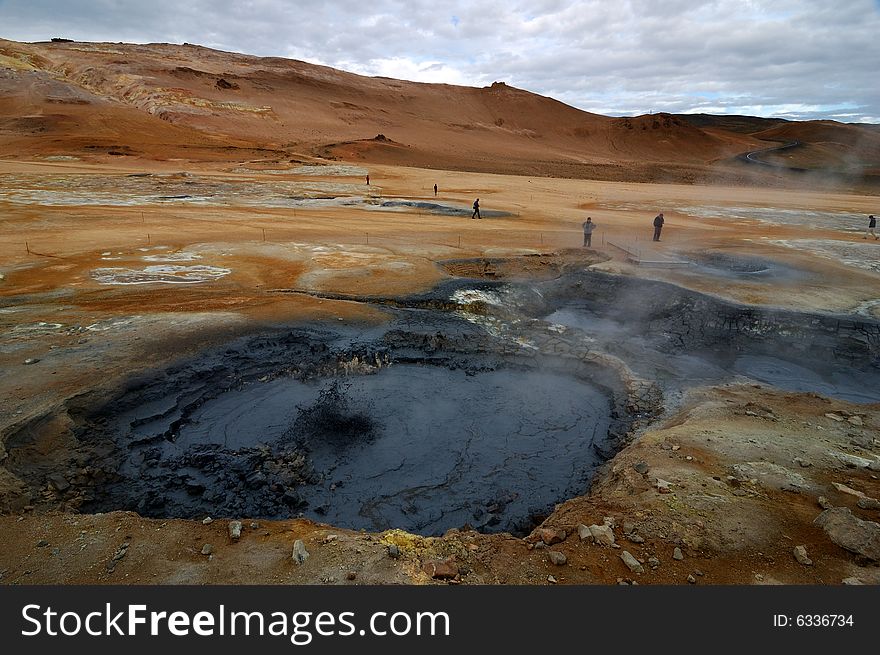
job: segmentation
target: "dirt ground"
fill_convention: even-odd
[[[401,295],[422,292],[451,277],[548,278],[566,267],[588,266],[618,274],[665,281],[737,302],[809,311],[878,316],[877,246],[858,229],[827,220],[806,228],[798,213],[877,214],[877,196],[762,188],[616,183],[369,166],[370,186],[361,176],[236,173],[231,163],[143,162],[124,165],[0,161],[0,428],[4,436],[84,391],[117,387],[136,372],[152,369],[225,340],[272,326],[304,321],[370,325],[386,319],[370,305],[331,297]],[[880,583],[880,569],[832,542],[813,521],[821,512],[819,496],[865,520],[878,521],[878,511],[858,506],[859,495],[880,498],[877,468],[865,468],[840,454],[878,459],[880,405],[861,405],[748,385],[697,389],[641,432],[608,464],[587,495],[561,503],[540,529],[525,539],[457,530],[433,539],[395,531],[369,535],[298,519],[271,521],[248,517],[216,517],[214,522],[146,519],[131,513],[83,514],[21,503],[21,481],[1,467],[0,583],[315,583],[560,584],[637,582],[641,584],[837,584],[846,579]],[[712,276],[675,263],[700,261],[707,252],[756,258],[786,269],[786,278]],[[164,183],[229,185],[232,202],[157,199]],[[313,185],[311,205],[275,206],[265,196],[279,180]],[[784,209],[786,222],[717,215],[717,208]],[[615,546],[601,546],[579,536],[578,525],[610,525]],[[64,425],[48,425],[34,446],[47,452],[63,447]],[[589,261],[580,259],[581,223],[589,214],[597,225]],[[466,213],[442,216],[421,205],[382,206],[386,200],[448,204]],[[320,183],[336,196],[370,200],[369,205],[323,203]],[[661,242],[651,242],[652,218],[662,210],[666,219]],[[311,556],[300,566],[291,561],[291,548],[301,538]],[[625,550],[644,562],[642,573],[632,572],[619,556]],[[243,521],[242,537],[233,540],[226,531],[230,518]],[[812,565],[796,562],[792,549],[804,545]],[[484,219],[470,220],[469,207],[479,197]],[[549,552],[563,552],[567,564],[551,564]],[[104,189],[119,201],[107,204]]]

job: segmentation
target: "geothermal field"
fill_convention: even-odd
[[[499,83],[482,89],[364,77],[290,60],[252,57],[193,46],[0,42],[0,583],[215,584],[877,584],[880,572],[880,242],[866,232],[869,214],[880,214],[880,131],[876,126],[664,114],[610,119]],[[583,247],[582,224],[588,215],[596,225],[590,247]],[[659,242],[652,240],[657,213],[666,217]]]

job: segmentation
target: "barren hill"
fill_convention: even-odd
[[[213,161],[323,157],[439,168],[609,179],[697,181],[716,175],[739,153],[767,146],[765,139],[788,138],[770,132],[799,124],[789,123],[760,132],[663,114],[617,119],[585,112],[551,99],[500,83],[481,88],[411,82],[363,76],[293,60],[250,56],[189,45],[56,42],[29,44],[0,40],[0,157],[44,156],[176,158]],[[818,150],[836,162],[857,146],[843,144],[843,149],[823,146]],[[874,145],[852,159],[860,164],[876,155]],[[853,126],[842,126],[880,139],[876,132]]]

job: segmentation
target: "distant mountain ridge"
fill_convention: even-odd
[[[798,122],[754,117],[693,114],[660,114],[615,118],[585,112],[550,98],[498,82],[483,88],[421,83],[364,76],[294,60],[229,53],[193,45],[56,42],[28,43],[0,40],[0,157],[74,156],[94,159],[112,157],[229,161],[258,157],[303,159],[318,157],[435,168],[605,179],[695,182],[752,175],[736,155],[793,140],[806,144],[797,151],[798,165],[852,175],[880,175],[880,131],[872,127],[821,121]]]

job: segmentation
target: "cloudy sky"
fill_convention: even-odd
[[[190,43],[249,54],[291,57],[367,75],[379,75],[412,80],[482,86],[497,80],[557,99],[588,111],[611,115],[628,115],[659,111],[723,113],[880,123],[880,0],[530,0],[473,0],[113,0],[0,0],[0,37],[31,42],[61,36],[78,40]]]

